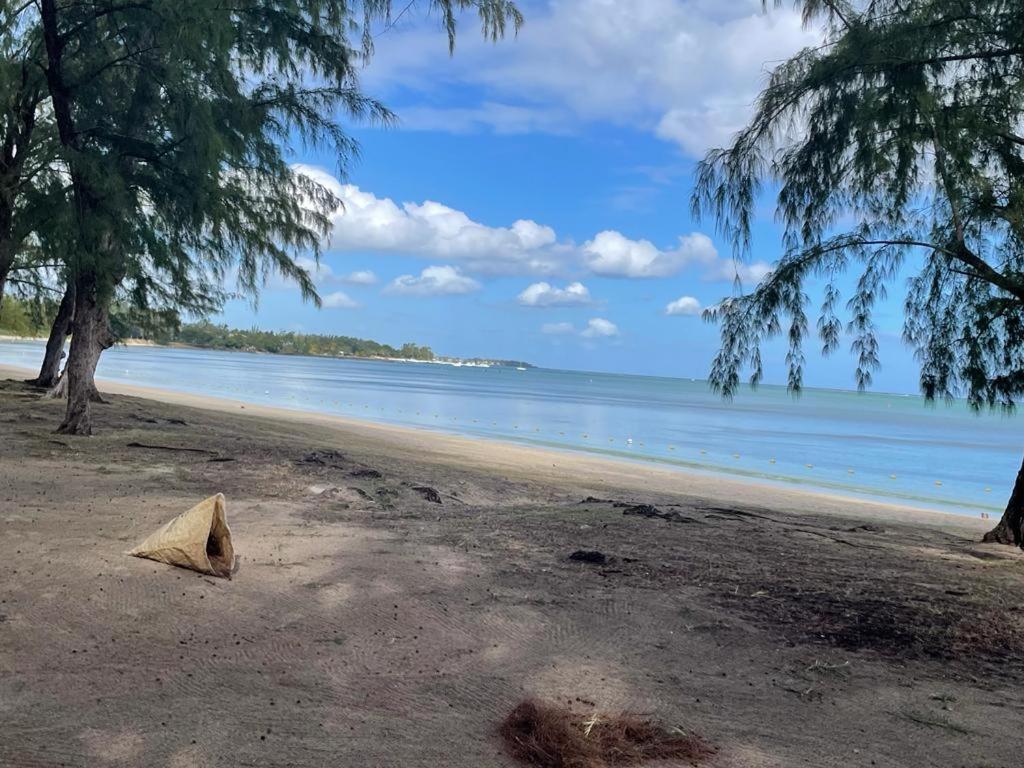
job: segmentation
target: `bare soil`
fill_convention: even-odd
[[[227,413],[117,395],[96,409],[95,438],[55,436],[63,407],[16,382],[0,382],[0,765],[22,768],[61,766],[512,766],[497,728],[518,702],[533,697],[585,711],[628,711],[700,736],[716,750],[705,765],[758,768],[883,766],[1020,768],[1024,748],[1024,557],[1004,547],[976,544],[978,528],[939,516],[912,518],[881,507],[757,490],[713,496],[684,474],[658,475],[565,459],[542,473],[479,441],[460,453],[443,442],[431,453],[430,436],[258,415],[255,408]],[[240,570],[229,582],[122,554],[167,520],[212,493],[224,492]]]

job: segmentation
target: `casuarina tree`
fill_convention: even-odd
[[[762,377],[762,346],[770,337],[786,337],[789,389],[799,391],[802,383],[805,343],[816,335],[825,355],[834,351],[850,336],[859,388],[868,387],[880,360],[873,310],[889,289],[904,291],[904,338],[917,354],[921,391],[927,400],[965,398],[972,408],[1014,410],[1024,390],[1024,0],[803,0],[804,22],[823,28],[823,45],[800,52],[773,69],[749,122],[726,148],[712,151],[699,166],[693,204],[696,215],[711,214],[741,255],[750,248],[752,218],[765,195],[773,194],[784,233],[782,254],[771,274],[749,292],[738,291],[706,314],[721,325],[722,343],[711,370],[711,385],[730,397],[748,370],[755,385]],[[1022,466],[1001,522],[985,539],[1024,546],[1024,470]],[[811,294],[820,295],[820,306],[812,307]]]
[[[315,253],[337,201],[330,191],[294,170],[287,159],[295,142],[323,146],[335,153],[341,172],[357,149],[342,120],[390,120],[390,112],[360,91],[357,71],[372,51],[372,23],[390,20],[391,4],[385,0],[244,0],[226,5],[199,0],[150,0],[146,2],[42,0],[21,7],[35,18],[23,24],[41,29],[47,89],[71,189],[74,241],[66,258],[74,289],[73,335],[66,371],[69,404],[60,432],[86,434],[91,432],[90,401],[98,356],[112,342],[108,314],[119,288],[127,282],[141,305],[158,284],[185,304],[233,271],[244,291],[254,294],[270,269],[295,279],[307,297],[317,299],[310,277],[292,258],[298,251]],[[510,0],[432,0],[425,5],[438,12],[452,42],[459,9],[475,8],[489,37],[500,37],[508,24],[519,25],[520,15]]]
[[[36,28],[24,22],[23,3],[0,0],[0,304],[21,250],[35,228],[44,224],[47,217],[47,206],[42,204],[37,193],[37,185],[48,176],[47,170],[53,156],[52,132],[48,131],[47,118],[42,107],[46,94],[45,82],[40,69],[41,39]]]

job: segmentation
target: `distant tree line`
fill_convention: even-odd
[[[225,325],[208,322],[184,324],[168,338],[155,340],[163,342],[177,342],[197,347],[285,354],[336,357],[342,356],[361,357],[385,357],[427,361],[435,359],[430,347],[407,343],[398,348],[375,341],[340,335],[328,335],[267,331],[256,328],[245,330],[231,328]]]
[[[142,339],[161,344],[178,343],[201,348],[329,357],[380,357],[427,361],[435,360],[435,356],[430,347],[408,342],[398,348],[371,340],[347,336],[268,331],[255,328],[244,330],[206,321],[181,324],[174,313],[141,312],[127,304],[117,304],[112,307],[110,319],[111,332],[117,340]],[[0,334],[29,337],[46,335],[57,312],[56,302],[49,300],[27,300],[9,297],[0,308]]]

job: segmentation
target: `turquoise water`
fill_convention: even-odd
[[[763,387],[725,404],[702,381],[541,369],[477,368],[427,364],[264,355],[235,352],[116,346],[103,354],[98,376],[109,380],[396,424],[730,474],[974,515],[1001,511],[1024,449],[1018,417],[996,414],[974,415],[963,405],[929,407],[919,397],[810,389],[794,401],[782,387]],[[39,342],[0,342],[0,363],[36,368],[43,351]]]

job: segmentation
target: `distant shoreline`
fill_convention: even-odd
[[[516,366],[500,361],[482,361],[478,359],[440,358],[429,360],[410,358],[352,354],[337,355],[327,354],[319,355],[300,352],[274,352],[252,348],[241,349],[217,346],[203,346],[176,341],[161,343],[146,339],[131,338],[120,340],[115,344],[127,347],[200,350],[233,353],[239,352],[243,353],[317,359],[350,360],[366,360],[403,363],[417,363],[439,365],[446,365],[454,367],[487,368],[495,367],[519,369],[534,369],[538,366],[526,363]],[[19,336],[7,334],[0,334],[0,342],[26,342],[30,341],[45,342],[48,338],[44,336]]]

